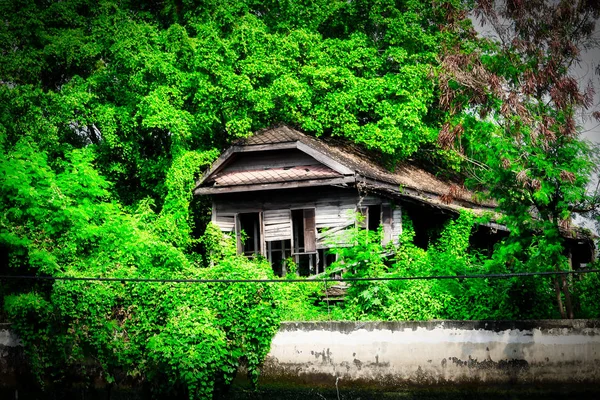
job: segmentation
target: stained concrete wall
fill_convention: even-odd
[[[420,322],[284,322],[273,340],[259,380],[262,385],[294,386],[299,385],[332,387],[337,380],[346,388],[350,387],[376,389],[437,385],[506,384],[600,384],[600,320],[545,321],[442,321]],[[26,376],[30,374],[19,340],[10,330],[8,325],[0,324],[0,389],[27,386]]]
[[[293,382],[313,385],[320,383],[331,385],[336,379],[341,379],[345,386],[388,388],[416,385],[434,385],[488,383],[492,384],[569,383],[587,382],[600,384],[600,321],[580,320],[540,321],[493,321],[369,322],[350,322],[284,323],[274,338],[261,377],[262,382]]]
[[[0,389],[4,387],[14,387],[18,385],[18,378],[24,374],[27,367],[26,361],[25,361],[20,341],[16,335],[10,330],[10,324],[4,324],[0,323]]]

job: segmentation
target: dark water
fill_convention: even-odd
[[[549,388],[539,387],[511,387],[491,388],[487,387],[457,388],[448,387],[431,389],[400,389],[392,391],[345,389],[302,388],[262,388],[256,391],[243,388],[235,387],[222,399],[243,400],[249,399],[256,400],[271,399],[294,400],[365,400],[376,399],[450,400],[466,399],[497,400],[503,399],[518,400],[565,399],[600,399],[600,385],[569,385]],[[83,400],[145,400],[153,398],[138,391],[126,390],[113,390],[109,392],[104,390],[74,389],[62,391],[52,391],[28,390],[27,388],[13,389],[0,388],[0,400],[60,400],[64,399]],[[172,399],[169,397],[162,397],[158,396],[157,399]]]
[[[231,394],[231,399],[252,399],[319,400],[325,399],[330,400],[363,400],[378,399],[451,400],[465,399],[498,400],[502,399],[521,400],[564,399],[600,399],[600,391],[581,388],[576,389],[572,388],[549,390],[532,390],[522,389],[488,390],[482,389],[438,389],[434,390],[412,389],[393,391],[374,391],[340,390],[304,389],[300,390],[288,389],[270,390],[264,389],[257,392],[235,392]]]

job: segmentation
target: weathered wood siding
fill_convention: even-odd
[[[258,170],[266,168],[282,168],[303,165],[316,165],[320,163],[312,157],[305,153],[298,150],[282,150],[277,152],[271,151],[253,153],[244,153],[238,154],[232,162],[224,168],[222,172],[241,171],[247,171]]]
[[[315,209],[315,233],[317,249],[330,247],[333,241],[343,245],[344,241],[342,230],[355,224],[355,215],[361,207],[366,207],[372,205],[390,205],[389,200],[373,195],[360,195],[356,189],[334,188],[326,188],[294,189],[263,192],[254,192],[250,194],[230,194],[214,196],[214,211],[217,215],[212,218],[224,231],[231,232],[235,224],[232,216],[238,213],[257,212],[263,212],[264,230],[264,241],[292,239],[292,225],[291,210],[298,210]],[[396,218],[400,218],[400,211],[399,207],[390,212],[390,220],[387,228],[389,232],[388,237],[397,239],[396,232],[401,232],[401,220]]]
[[[349,226],[355,222],[356,204],[351,202],[339,204],[333,204],[326,202],[316,204],[316,229],[343,227]]]
[[[264,228],[264,241],[283,240],[292,239],[292,234],[291,211],[288,209],[283,209],[281,210],[266,210],[263,212]]]
[[[309,252],[316,252],[316,237],[317,231],[315,225],[315,209],[311,208],[303,209],[304,236],[304,251],[308,253]]]
[[[393,218],[392,208],[391,204],[383,204],[381,212],[382,219],[381,223],[383,226],[383,244],[385,245],[392,240],[392,216]]]
[[[402,233],[402,211],[399,205],[397,205],[393,208],[392,215],[392,239],[395,245],[399,243],[399,237]]]
[[[235,214],[229,214],[225,215],[217,212],[216,216],[213,216],[213,222],[224,232],[235,232]]]

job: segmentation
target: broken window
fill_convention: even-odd
[[[298,274],[301,276],[307,276],[324,273],[327,267],[331,264],[336,261],[337,257],[336,254],[330,254],[327,249],[318,249],[316,253],[304,254],[298,254],[295,256],[298,269]]]
[[[236,223],[236,233],[238,253],[249,257],[258,254],[262,254],[261,215],[258,211],[254,213],[243,213],[237,214]]]
[[[291,240],[292,236],[291,229],[291,213],[289,209],[281,209],[279,210],[265,210],[263,213],[264,233],[265,241],[287,240]]]
[[[369,215],[369,211],[368,207],[360,207],[359,209],[358,207],[358,212],[360,215],[356,222],[357,226],[361,228],[367,228],[368,226]]]
[[[292,210],[293,242],[294,242],[294,253],[299,254],[312,253],[316,252],[316,236],[315,213],[315,209],[313,208]]]
[[[288,271],[286,261],[291,255],[291,240],[276,240],[274,241],[268,241],[266,244],[267,257],[273,269],[274,273],[278,276],[282,277],[286,275]]]
[[[316,274],[317,273],[317,265],[316,254],[298,254],[295,256],[298,269],[298,275],[304,277]]]
[[[368,217],[366,227],[371,231],[376,231],[379,227],[381,223],[381,206],[379,205],[372,205],[368,206]]]
[[[337,255],[329,252],[329,249],[319,249],[318,252],[318,262],[317,273],[320,273],[325,272],[326,268],[330,265],[337,260]]]
[[[369,205],[358,208],[360,209],[358,210],[362,217],[358,224],[359,227],[367,229],[371,231],[376,231],[381,224],[382,220],[382,216],[381,214],[383,206],[379,205]]]
[[[413,227],[415,234],[413,241],[415,245],[423,249],[427,250],[429,245],[437,240],[446,222],[451,218],[451,214],[437,208],[407,202],[402,204],[402,208],[412,222]]]
[[[308,276],[317,273],[318,258],[317,260],[316,237],[315,209],[313,208],[292,210],[292,217],[293,237],[294,249],[293,254],[298,267],[298,274],[301,276]]]

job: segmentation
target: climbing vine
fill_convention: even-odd
[[[470,240],[477,225],[488,221],[488,217],[476,217],[465,210],[456,218],[447,220],[440,232],[432,233],[427,249],[415,245],[415,230],[409,215],[405,211],[402,221],[402,232],[396,245],[381,246],[381,231],[369,231],[355,226],[345,232],[344,245],[331,250],[337,257],[337,261],[327,268],[330,275],[342,273],[344,278],[382,277],[386,278],[452,276],[457,279],[431,279],[348,282],[344,303],[327,304],[322,287],[319,295],[298,293],[296,300],[289,300],[285,305],[287,319],[309,318],[317,320],[328,319],[369,320],[420,320],[443,319],[468,320],[501,319],[540,319],[561,317],[555,307],[551,279],[543,276],[491,279],[459,278],[464,275],[515,273],[514,267],[505,262],[506,243],[498,242],[493,251],[478,249],[472,245]],[[595,273],[576,277],[572,285],[576,288],[573,300],[579,317],[592,317],[597,314],[594,304],[597,297],[598,282]]]
[[[186,1],[78,0],[47,2],[6,0],[0,3],[0,259],[3,274],[53,277],[168,278],[273,278],[273,272],[264,260],[240,258],[235,253],[236,246],[214,226],[205,227],[210,212],[205,200],[191,200],[195,179],[230,143],[259,129],[279,123],[289,124],[315,136],[338,137],[379,153],[383,163],[391,167],[410,158],[454,172],[470,173],[501,202],[514,237],[484,256],[471,249],[468,238],[476,218],[466,214],[450,222],[426,250],[417,246],[408,216],[398,246],[381,247],[379,233],[353,228],[347,235],[352,246],[335,248],[339,261],[330,270],[348,277],[424,275],[527,271],[550,263],[555,269],[566,268],[557,222],[568,223],[572,205],[588,202],[583,190],[595,165],[589,146],[577,139],[575,125],[561,123],[582,100],[564,102],[565,112],[533,112],[542,102],[524,103],[542,136],[511,110],[521,110],[518,93],[496,93],[502,87],[516,88],[543,63],[533,62],[540,46],[528,46],[529,57],[518,40],[507,49],[475,40],[465,1],[283,1],[228,0],[198,3]],[[362,282],[349,287],[345,304],[333,307],[324,299],[322,282],[283,285],[253,284],[193,284],[60,281],[9,281],[0,288],[3,313],[19,333],[41,384],[60,384],[68,376],[85,376],[98,369],[107,384],[135,382],[149,385],[158,395],[167,392],[205,399],[226,386],[243,363],[254,382],[279,319],[329,319],[540,318],[556,316],[547,279],[531,278],[516,280],[473,280]],[[592,276],[572,281],[574,311],[583,316],[597,316],[597,278]],[[545,45],[543,49],[574,58],[578,52]],[[537,79],[544,101],[548,79]],[[545,218],[535,219],[529,211],[534,204]],[[572,87],[569,80],[554,81],[555,87]],[[506,132],[493,123],[507,121]],[[472,171],[472,165],[487,165],[482,171]],[[546,235],[531,235],[536,226]],[[502,60],[522,60],[523,66]],[[501,116],[489,122],[485,115]]]

